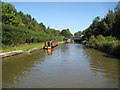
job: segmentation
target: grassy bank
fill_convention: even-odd
[[[94,37],[96,36],[92,36],[87,40],[82,41],[82,45],[83,44],[88,47],[98,49],[109,54],[117,57],[120,58],[120,52],[119,54],[120,48],[120,40],[115,39],[117,38],[111,36],[105,37],[101,35],[97,35],[99,36]]]
[[[0,50],[0,53],[8,52],[12,51],[21,50],[26,51],[33,50],[39,48],[43,48],[44,44],[44,42],[40,42],[42,43],[31,43],[27,44],[29,43],[25,44],[16,46],[11,46],[13,45],[9,46],[3,45],[2,48],[2,50]],[[58,45],[59,44],[65,43],[62,41],[58,41]]]
[[[2,53],[7,52],[19,50],[27,51],[32,50],[38,48],[42,48],[44,45],[44,43],[32,43],[28,44],[25,44],[12,47],[14,46],[7,46],[3,45],[2,48]]]

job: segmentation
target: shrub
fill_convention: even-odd
[[[120,57],[120,52],[119,54],[120,48],[120,41],[117,40],[112,43],[112,48],[110,52],[110,54]]]
[[[103,35],[99,35],[96,37],[97,41],[96,39],[97,48],[101,49],[105,43],[105,37]]]
[[[95,38],[94,36],[90,36],[89,40],[88,41],[86,40],[82,41],[82,45],[83,44],[86,46],[99,49],[100,50],[106,52],[115,56],[120,57],[120,52],[119,54],[120,48],[120,40],[118,40],[114,37],[111,36],[105,37],[101,35],[99,35]]]
[[[93,34],[89,39],[88,43],[89,47],[91,47],[95,48],[96,46],[96,39]]]

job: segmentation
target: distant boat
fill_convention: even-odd
[[[52,40],[53,41],[46,41],[45,44],[44,49],[49,50],[53,50],[51,49],[55,47],[59,45],[58,44],[56,41]]]
[[[73,41],[71,39],[67,39],[66,38],[65,43],[71,43]]]

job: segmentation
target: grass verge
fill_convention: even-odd
[[[43,41],[42,43],[35,43],[25,44],[13,47],[14,46],[2,46],[2,50],[0,50],[0,53],[8,52],[13,51],[20,50],[27,51],[39,48],[42,48],[44,45]]]
[[[11,46],[7,46],[3,45],[2,48],[1,50],[0,48],[0,53],[3,53],[12,51],[21,50],[26,51],[33,50],[39,48],[43,48],[44,46],[44,42],[40,42],[42,43],[28,43],[30,44],[27,43],[22,45],[14,46],[15,47]],[[60,44],[64,43],[64,41],[58,41],[58,44]]]

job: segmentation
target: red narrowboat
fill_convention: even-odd
[[[51,50],[53,50],[51,49],[55,47],[58,46],[58,43],[54,41],[46,41],[45,44],[44,49]]]

